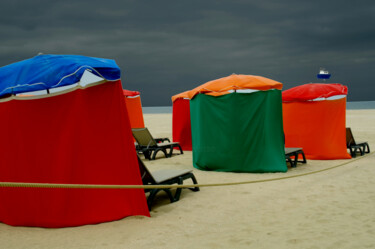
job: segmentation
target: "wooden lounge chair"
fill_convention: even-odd
[[[165,170],[161,170],[150,172],[138,155],[138,162],[142,179],[143,185],[168,185],[177,184],[182,185],[183,181],[190,178],[194,184],[197,184],[197,180],[191,170],[169,169]],[[152,203],[157,193],[162,190],[166,192],[171,202],[175,202],[179,200],[181,194],[182,188],[176,188],[174,196],[172,193],[171,189],[167,188],[157,188],[155,189],[145,189],[145,193],[149,192],[150,193],[147,199],[147,204],[150,211],[151,209]],[[189,189],[195,192],[200,190],[199,187],[189,188]]]
[[[346,139],[347,147],[350,151],[350,153],[352,157],[356,157],[357,153],[360,153],[360,155],[364,155],[364,153],[370,153],[370,149],[368,143],[366,142],[356,142],[352,133],[351,128],[346,128]]]
[[[298,162],[303,163],[307,163],[306,158],[302,148],[298,148],[286,147],[285,149],[285,153],[286,161],[288,161],[290,163],[291,167],[296,167]],[[300,161],[298,160],[299,156],[300,154],[302,157],[302,161]]]
[[[163,142],[159,139],[158,141],[153,138],[153,137],[147,128],[133,128],[132,131],[134,137],[137,143],[136,147],[137,151],[143,153],[146,159],[153,160],[155,159],[156,155],[159,151],[162,151],[166,157],[171,157],[173,153],[173,149],[176,147],[180,148],[179,149],[181,154],[183,154],[183,150],[178,142]],[[167,152],[167,149],[169,149],[169,152]]]

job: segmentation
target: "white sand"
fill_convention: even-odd
[[[100,224],[69,228],[53,229],[22,227],[13,227],[0,223],[0,248],[91,248],[266,248],[357,248],[375,248],[375,155],[369,155],[341,167],[319,173],[290,179],[243,185],[201,188],[201,192],[193,192],[183,189],[180,201],[171,204],[162,195],[156,201],[150,217],[130,217],[117,221]],[[347,162],[348,160],[317,161],[309,160],[306,165],[299,164],[297,168],[289,169],[288,173],[258,174],[207,172],[193,169],[199,183],[211,183],[245,181],[273,178],[310,172]],[[375,110],[348,110],[347,115],[347,126],[351,127],[356,139],[369,142],[371,150],[375,150]],[[167,136],[171,138],[171,114],[145,114],[145,122],[154,136],[159,137]],[[154,161],[144,161],[153,170],[164,168],[192,168],[192,152],[185,152],[184,155],[175,155],[168,159],[160,157]]]

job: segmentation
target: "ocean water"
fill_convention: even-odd
[[[347,110],[351,110],[368,109],[375,109],[375,101],[360,101],[358,102],[347,102]],[[172,106],[157,106],[153,107],[142,107],[143,113],[146,114],[151,114],[168,113],[172,113]]]
[[[375,109],[375,101],[361,101],[359,102],[347,102],[347,108],[348,110],[365,109]]]
[[[153,107],[142,107],[142,110],[144,114],[151,114],[168,113],[172,113],[172,106],[157,106]]]

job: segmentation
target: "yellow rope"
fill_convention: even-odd
[[[334,166],[328,168],[296,175],[274,178],[257,180],[237,182],[222,183],[202,184],[180,185],[109,185],[87,184],[67,184],[45,183],[28,183],[6,182],[0,182],[0,187],[38,188],[58,188],[81,189],[146,189],[169,188],[183,188],[206,187],[237,185],[248,184],[266,182],[294,178],[318,173],[329,170],[349,164],[364,158],[373,154],[375,152],[371,152],[370,154],[356,158],[338,165]]]

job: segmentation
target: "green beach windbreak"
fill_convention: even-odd
[[[232,93],[216,97],[203,94],[199,94],[190,101],[190,106],[193,152],[193,167],[203,170],[223,171],[232,172],[252,172],[256,173],[269,172],[286,172],[287,168],[285,158],[282,113],[281,90],[274,90],[251,92],[253,93]]]

